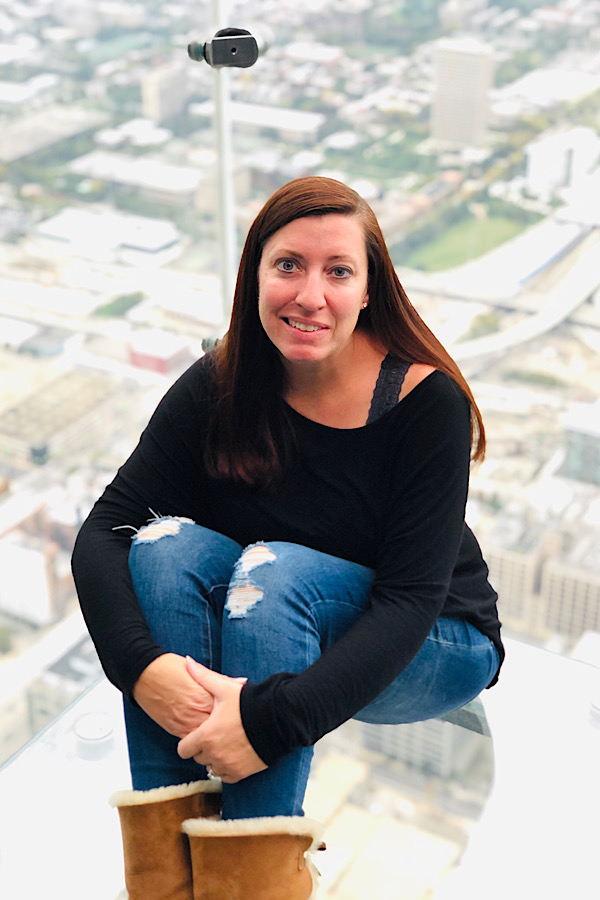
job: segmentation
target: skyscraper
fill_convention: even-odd
[[[434,54],[434,87],[431,122],[431,136],[440,146],[461,148],[485,146],[487,139],[488,112],[489,108],[488,94],[492,84],[494,63],[492,48],[476,39],[466,37],[442,39],[436,43]]]
[[[155,122],[162,122],[180,114],[183,110],[187,101],[187,80],[185,66],[179,62],[162,65],[146,74],[141,80],[142,106],[143,115]]]

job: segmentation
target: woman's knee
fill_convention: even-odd
[[[249,610],[258,609],[267,596],[269,611],[276,604],[287,603],[296,593],[293,589],[297,579],[298,567],[303,556],[315,552],[301,546],[283,542],[259,542],[246,547],[236,563],[230,584],[225,608],[230,618],[245,618]]]
[[[276,562],[277,558],[276,554],[267,543],[256,543],[245,548],[235,565],[229,586],[225,609],[230,619],[245,618],[248,612],[255,607],[264,599],[264,578],[257,584],[255,570],[261,567],[269,566]]]
[[[135,584],[151,581],[155,584],[171,585],[184,575],[194,574],[202,579],[204,573],[208,582],[220,581],[227,584],[235,563],[241,551],[240,545],[223,535],[195,523],[189,517],[165,516],[156,519],[139,530],[134,537],[129,555],[129,568]]]
[[[319,615],[318,610],[324,606],[362,610],[367,602],[373,578],[373,571],[360,565],[299,544],[267,540],[246,547],[236,564],[230,584],[226,608],[231,618],[243,618],[251,610],[262,610],[263,615],[272,614],[275,606],[305,615]]]
[[[151,571],[157,575],[161,574],[168,578],[173,569],[178,569],[189,551],[189,538],[186,534],[186,526],[195,526],[191,519],[176,517],[162,517],[154,520],[147,525],[139,529],[133,538],[129,556],[129,565],[133,576]]]

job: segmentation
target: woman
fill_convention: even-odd
[[[464,523],[470,455],[483,456],[485,440],[480,413],[458,368],[412,307],[398,280],[373,211],[353,190],[332,179],[308,176],[277,190],[251,226],[241,259],[230,327],[225,339],[179,379],[159,405],[137,447],[90,514],[78,537],[72,564],[84,614],[107,675],[123,692],[134,791],[204,779],[207,767],[223,781],[223,820],[300,815],[314,742],[349,718],[382,723],[403,723],[435,717],[462,705],[495,682],[503,654],[494,594],[476,539]]]

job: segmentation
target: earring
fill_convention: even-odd
[[[361,308],[364,309],[368,306],[368,301],[364,301]]]

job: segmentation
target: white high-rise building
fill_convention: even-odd
[[[159,67],[145,75],[141,81],[142,109],[144,117],[155,122],[162,122],[178,115],[184,110],[187,99],[187,79],[185,66],[179,62],[175,62]]]
[[[400,760],[409,766],[432,774],[444,779],[464,775],[481,749],[482,735],[439,719],[422,721],[399,725],[388,725],[361,723],[360,728],[363,745],[368,749],[381,753],[390,758]]]
[[[537,624],[535,596],[536,592],[536,583],[540,562],[540,552],[538,547],[519,546],[507,547],[492,545],[486,551],[486,559],[490,574],[490,582],[498,593],[498,606],[501,622],[517,631],[534,631]]]
[[[600,632],[600,574],[597,570],[598,553],[600,552],[600,541],[593,535],[581,538],[568,559],[548,560],[543,568],[540,592],[541,596],[543,617],[542,626],[549,632],[576,639],[581,638],[586,631]]]
[[[437,42],[434,53],[434,88],[431,121],[431,136],[440,146],[460,148],[483,147],[487,142],[487,130],[489,111],[489,92],[492,86],[494,65],[493,51],[490,46],[473,37],[441,39]]]

